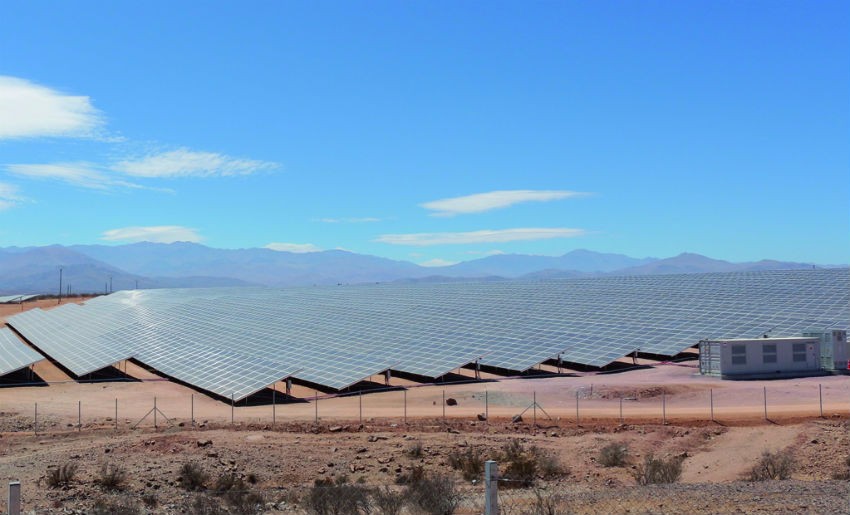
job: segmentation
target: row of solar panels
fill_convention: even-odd
[[[24,295],[19,294],[13,295],[0,296],[0,304],[24,302],[29,300],[41,296],[38,294],[32,294]]]
[[[795,271],[576,279],[562,281],[349,286],[286,289],[234,288],[126,291],[94,299],[81,306],[70,304],[48,311],[36,309],[8,318],[8,322],[31,343],[80,377],[130,357],[177,379],[225,397],[245,398],[282,378],[293,377],[339,390],[389,369],[436,378],[472,362],[521,372],[551,358],[601,368],[635,351],[673,357],[704,338],[755,337],[767,332],[779,335],[796,335],[807,329],[847,328],[850,315],[850,270]]]

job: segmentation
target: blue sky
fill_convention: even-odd
[[[271,246],[283,250],[343,249],[430,264],[456,262],[501,252],[557,255],[579,248],[665,258],[687,250],[735,261],[769,258],[824,263],[847,263],[850,228],[850,6],[847,2],[615,1],[587,2],[26,2],[4,2],[0,16],[0,246],[189,240],[224,248]]]

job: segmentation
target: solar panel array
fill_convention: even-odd
[[[19,295],[14,295],[0,296],[0,304],[9,303],[13,303],[24,302],[31,299],[38,297],[40,295],[36,294],[23,295],[17,294]]]
[[[756,337],[766,332],[776,335],[797,335],[808,329],[847,328],[850,315],[850,269],[818,270],[593,278],[550,281],[431,284],[398,284],[278,289],[248,288],[188,289],[125,291],[48,311],[32,310],[9,318],[7,322],[43,351],[80,376],[131,356],[163,373],[219,395],[240,399],[289,376],[339,390],[389,369],[435,378],[472,362],[521,372],[551,358],[601,368],[635,351],[672,357],[704,338]]]
[[[9,328],[2,328],[0,331],[0,376],[8,374],[27,367],[45,358],[44,357],[21,341]]]

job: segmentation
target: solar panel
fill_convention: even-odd
[[[43,359],[43,356],[25,344],[8,328],[2,328],[0,331],[0,376],[8,374],[27,367]]]
[[[551,358],[601,368],[635,351],[673,357],[704,338],[756,337],[764,333],[791,336],[809,329],[847,328],[850,315],[850,269],[616,277],[540,281],[431,284],[397,284],[279,289],[261,288],[222,288],[125,291],[44,312],[36,309],[9,318],[8,322],[39,348],[79,375],[132,356],[167,375],[223,396],[242,398],[288,376],[339,390],[388,369],[435,378],[472,362],[521,372]]]
[[[0,296],[0,304],[9,303],[13,303],[24,302],[31,299],[40,296],[37,294],[33,294],[25,295],[17,294],[15,295]]]

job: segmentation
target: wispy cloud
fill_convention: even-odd
[[[501,255],[506,253],[501,250],[496,249],[492,250],[483,251],[477,250],[471,250],[466,252],[466,254],[473,255],[481,256],[485,256]]]
[[[291,243],[273,242],[265,246],[265,248],[277,251],[300,253],[321,252],[321,249],[315,245],[307,243],[305,244]]]
[[[161,191],[172,191],[166,189],[149,187],[117,178],[110,172],[98,169],[97,165],[85,162],[75,162],[71,163],[37,164],[11,164],[6,166],[6,170],[10,173],[19,176],[33,179],[61,181],[79,187],[90,189],[106,191],[118,187],[136,189],[151,189]]]
[[[120,161],[111,166],[111,169],[131,176],[153,178],[226,176],[247,175],[263,171],[271,170],[280,167],[277,163],[249,159],[235,158],[219,153],[194,151],[184,148],[176,150],[153,154],[138,158],[131,158]]]
[[[102,115],[92,104],[89,97],[67,95],[49,88],[23,79],[0,75],[0,139],[39,137],[96,137],[104,122]]]
[[[203,239],[198,233],[196,229],[179,226],[149,226],[145,227],[135,226],[108,230],[102,234],[101,239],[107,241],[143,242],[144,241],[158,243],[189,242],[199,242]]]
[[[372,217],[349,217],[347,218],[319,218],[312,220],[314,221],[324,223],[373,223],[382,221],[382,218]]]
[[[420,205],[426,209],[433,211],[430,215],[446,217],[464,214],[479,213],[508,207],[519,203],[530,202],[544,202],[586,195],[585,193],[563,190],[502,190],[431,201]]]
[[[19,195],[17,187],[7,183],[0,183],[0,211],[12,208],[25,200]]]
[[[459,263],[456,261],[451,261],[438,258],[435,258],[430,260],[418,263],[420,266],[427,267],[442,267],[449,266]]]
[[[586,231],[582,229],[564,228],[515,228],[517,229],[484,230],[465,232],[418,233],[404,234],[386,234],[380,236],[374,241],[397,245],[422,246],[468,244],[497,243],[575,237],[585,235]]]

